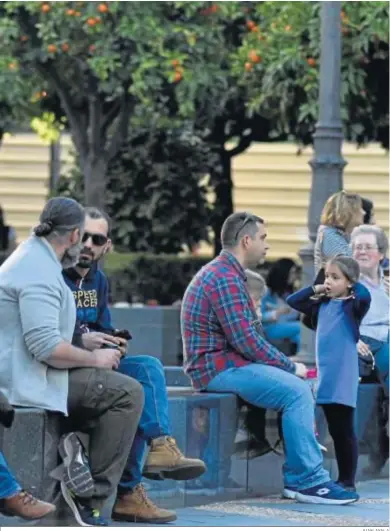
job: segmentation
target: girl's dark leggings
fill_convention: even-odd
[[[354,417],[355,409],[347,405],[333,404],[321,404],[323,408],[327,422],[329,431],[334,443],[335,451],[339,474],[338,481],[342,483],[346,486],[354,486],[358,459],[358,443],[354,425]]]

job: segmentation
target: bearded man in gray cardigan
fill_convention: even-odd
[[[127,460],[143,407],[143,390],[138,382],[113,370],[119,366],[121,352],[114,348],[87,351],[71,345],[75,325],[76,311],[73,294],[63,280],[62,269],[77,264],[82,243],[85,214],[82,206],[72,199],[57,197],[48,201],[40,217],[40,223],[33,232],[0,267],[0,389],[14,406],[35,407],[62,413],[68,417],[73,430],[79,430],[89,434],[89,465],[85,462],[80,441],[74,432],[62,439],[60,453],[64,460],[64,479],[61,483],[62,494],[81,526],[108,526],[108,521],[99,514],[105,502],[115,491]]]

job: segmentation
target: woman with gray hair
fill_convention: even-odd
[[[384,391],[386,411],[388,410],[389,390],[389,286],[388,279],[384,275],[381,266],[388,249],[388,240],[386,235],[380,227],[373,225],[362,225],[355,228],[351,235],[351,243],[353,256],[359,264],[361,273],[360,282],[369,290],[372,302],[368,311],[362,321],[360,328],[360,340],[358,344],[358,350],[361,355],[374,355],[376,372]],[[371,463],[368,471],[375,474],[380,472],[388,458],[388,437],[384,444],[383,448]],[[387,435],[388,433],[388,419],[387,421]]]

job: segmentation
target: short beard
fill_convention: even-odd
[[[61,260],[61,262],[63,269],[67,269],[73,267],[78,263],[82,246],[82,245],[81,241],[80,241],[65,251],[63,256]]]
[[[76,266],[82,269],[90,269],[94,261],[94,258],[92,257],[87,258],[84,257],[80,258]]]

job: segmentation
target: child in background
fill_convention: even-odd
[[[354,426],[354,414],[356,406],[359,378],[357,343],[359,339],[359,327],[362,319],[369,309],[371,298],[367,289],[358,282],[360,272],[358,263],[352,258],[345,256],[336,256],[327,262],[325,269],[325,284],[305,288],[287,297],[287,303],[293,308],[303,313],[309,317],[316,332],[316,353],[319,376],[319,383],[317,393],[317,403],[323,407],[330,434],[333,440],[339,473],[338,483],[349,490],[355,491],[355,479],[358,456],[358,444]]]

